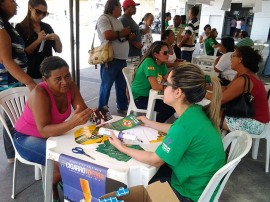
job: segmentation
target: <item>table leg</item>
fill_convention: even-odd
[[[52,197],[53,191],[52,193],[53,178],[54,162],[53,160],[49,159],[46,160],[45,175],[45,179],[44,196],[44,202],[50,202],[52,201]]]

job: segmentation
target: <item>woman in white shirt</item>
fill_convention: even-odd
[[[143,18],[143,22],[139,27],[141,33],[142,39],[143,48],[142,46],[142,55],[144,55],[150,47],[153,42],[152,32],[151,29],[151,25],[153,22],[154,18],[153,14],[147,12]]]
[[[177,58],[173,48],[173,45],[175,40],[175,36],[173,31],[171,30],[165,30],[162,35],[161,38],[162,41],[168,44],[169,54],[168,62],[166,62],[167,67],[169,68],[177,66],[179,63],[180,62],[184,61],[182,60]]]
[[[207,39],[210,34],[211,29],[211,25],[207,24],[207,26],[206,24],[204,28],[204,32],[202,32],[202,33],[199,37],[199,43],[202,44],[204,40],[205,41]]]
[[[231,69],[231,55],[234,51],[234,39],[231,37],[224,37],[221,39],[221,43],[219,47],[219,53],[220,51],[223,55],[217,58],[214,64],[214,70],[219,73],[219,75],[220,81],[222,86],[227,86],[234,78],[237,72]]]

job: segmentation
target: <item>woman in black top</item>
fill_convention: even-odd
[[[25,49],[26,54],[29,61],[29,65],[27,73],[34,79],[40,79],[36,81],[41,81],[41,74],[39,70],[40,65],[43,60],[47,57],[52,56],[52,47],[56,52],[61,53],[62,51],[62,44],[60,39],[58,35],[54,33],[53,29],[49,24],[42,22],[42,19],[48,15],[47,8],[47,4],[45,0],[29,0],[28,5],[28,11],[26,16],[24,20],[20,23],[16,25],[16,29],[22,37],[25,43],[26,48]],[[43,44],[44,42],[44,47],[42,48]]]

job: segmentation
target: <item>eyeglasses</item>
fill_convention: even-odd
[[[167,81],[168,82],[164,82],[160,84],[165,88],[169,86],[174,87],[175,87],[175,86]]]
[[[167,51],[162,51],[164,52],[161,51],[162,54],[166,56],[167,55],[169,54],[169,50],[165,50]]]
[[[49,12],[45,11],[42,11],[38,9],[34,8],[36,16],[37,15],[38,16],[43,15],[44,17],[49,15]]]

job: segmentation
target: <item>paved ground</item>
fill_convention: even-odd
[[[253,160],[250,153],[242,160],[230,178],[221,196],[220,201],[228,202],[235,201],[245,202],[252,201],[270,201],[270,174],[264,172],[265,160],[265,141],[261,141],[261,145],[257,161]],[[14,201],[11,197],[12,178],[13,164],[8,164],[5,156],[2,135],[0,135],[0,179],[0,202],[7,202],[11,201],[24,202],[36,202],[43,201],[43,191],[41,181],[34,181],[34,167],[25,165],[19,163],[18,182],[18,188],[20,192]],[[100,82],[99,74],[99,70],[95,70],[92,66],[87,68],[81,69],[81,92],[85,101],[89,107],[97,107],[98,98]],[[111,92],[111,96],[109,105],[111,113],[117,115],[115,100],[115,91],[113,87]],[[268,49],[264,51],[264,57],[266,57],[268,53]],[[269,82],[269,79],[262,79],[266,82]]]

